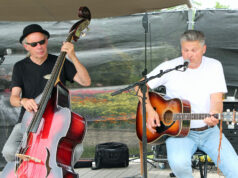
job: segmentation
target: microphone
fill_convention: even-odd
[[[185,61],[184,59],[184,65],[183,63],[184,69],[185,72],[186,70],[187,69],[190,62],[187,58]]]
[[[189,65],[190,61],[189,60],[184,60],[184,64],[182,64],[175,67],[175,70],[178,70],[182,72],[186,71],[186,69],[188,68],[188,65]],[[182,69],[181,69],[182,68]],[[180,70],[179,69],[180,69]]]

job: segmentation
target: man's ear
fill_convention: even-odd
[[[204,43],[203,50],[203,54],[207,53],[206,52],[207,47]]]
[[[27,50],[28,52],[28,45],[24,43],[22,44],[26,51]]]

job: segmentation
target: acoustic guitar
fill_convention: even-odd
[[[160,127],[156,127],[156,133],[152,133],[146,128],[147,143],[155,143],[159,144],[164,142],[166,138],[170,136],[183,137],[187,136],[190,130],[190,120],[202,120],[211,115],[207,113],[190,113],[191,109],[189,101],[176,98],[172,99],[167,99],[158,94],[153,92],[149,92],[149,96],[151,104],[158,114],[160,119]],[[142,128],[143,124],[142,104],[139,102],[137,107],[136,124],[136,130],[138,138],[142,141],[142,136],[143,132]],[[235,111],[233,112],[225,112],[221,114],[214,114],[214,117],[220,120],[227,121],[238,122],[238,115]]]

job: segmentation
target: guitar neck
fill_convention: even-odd
[[[173,121],[174,120],[202,120],[207,117],[210,117],[210,114],[206,113],[177,113],[175,114],[174,115]],[[215,114],[214,117],[218,119],[220,119],[220,114]]]
[[[210,117],[211,115],[207,113],[176,113],[174,114],[173,115],[173,120],[202,120],[206,118],[206,117]],[[219,120],[230,121],[238,122],[238,112],[237,114],[234,110],[233,112],[223,112],[222,114],[218,113],[220,114],[214,114],[213,116]]]

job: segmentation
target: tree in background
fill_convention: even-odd
[[[218,9],[229,9],[230,7],[231,6],[224,5],[220,4],[222,3],[216,2],[215,8]]]

